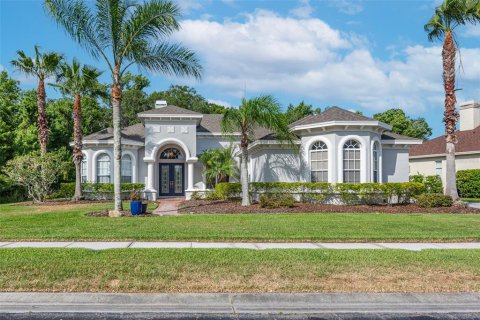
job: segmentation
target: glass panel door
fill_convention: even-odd
[[[160,187],[159,196],[184,196],[184,164],[165,163],[160,165]]]
[[[174,166],[174,193],[177,194],[182,194],[183,192],[183,164],[177,164],[175,165]]]
[[[161,165],[161,175],[160,179],[161,189],[161,194],[166,195],[168,195],[170,192],[169,184],[170,180],[170,176],[169,172],[170,170],[170,166],[168,165]]]

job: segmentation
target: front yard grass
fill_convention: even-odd
[[[480,250],[427,250],[419,252],[392,250],[268,250],[261,251],[234,249],[125,249],[98,251],[79,249],[0,249],[0,291],[126,292],[480,292]]]
[[[117,218],[87,217],[85,213],[111,208],[110,203],[97,203],[93,204],[72,204],[45,206],[36,206],[20,204],[0,205],[0,241],[56,241],[65,240],[90,241],[94,240],[117,241],[200,241],[293,242],[321,241],[328,242],[357,242],[380,241],[407,242],[476,241],[480,241],[480,215],[475,214],[336,214],[203,214],[155,217],[127,217]]]

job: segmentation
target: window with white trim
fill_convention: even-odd
[[[124,154],[121,159],[122,163],[121,170],[121,182],[124,183],[132,183],[132,174],[133,170],[132,169],[132,159],[130,155],[126,154]]]
[[[85,154],[81,162],[81,182],[83,183],[87,183],[87,160]]]
[[[378,183],[379,181],[379,149],[378,142],[374,142],[372,152],[372,163],[373,175],[372,180],[374,183]]]
[[[351,139],[346,142],[343,147],[343,182],[348,183],[360,183],[360,146],[361,146],[359,142],[355,140]]]
[[[110,183],[111,181],[111,170],[110,168],[111,164],[111,160],[109,155],[107,154],[101,154],[101,155],[97,157],[96,165],[97,167],[97,183]]]
[[[440,176],[441,178],[442,174],[442,162],[441,160],[439,161],[435,161],[435,169],[436,175]]]
[[[316,141],[312,146],[310,150],[310,158],[311,178],[311,182],[328,182],[328,149],[325,143],[321,141]]]

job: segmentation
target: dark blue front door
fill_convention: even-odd
[[[159,165],[160,179],[160,185],[159,196],[184,196],[184,163],[164,163]]]

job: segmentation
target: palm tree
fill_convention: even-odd
[[[34,76],[38,78],[37,98],[38,120],[38,139],[39,141],[41,154],[43,155],[47,152],[48,134],[48,122],[46,112],[46,100],[45,83],[46,79],[56,74],[60,63],[63,58],[61,54],[53,52],[44,53],[40,53],[39,46],[34,46],[35,55],[34,58],[29,57],[21,50],[17,51],[18,58],[16,60],[12,60],[11,63],[16,69],[27,75]]]
[[[73,161],[75,165],[76,179],[74,201],[80,200],[82,196],[81,183],[81,163],[83,159],[82,146],[82,119],[81,102],[82,96],[87,95],[94,97],[103,97],[107,96],[106,92],[102,89],[101,85],[98,81],[98,77],[103,73],[92,67],[85,65],[82,67],[78,61],[74,59],[71,65],[67,63],[60,64],[60,72],[57,76],[57,84],[51,84],[60,90],[64,95],[69,96],[73,99],[74,138],[73,155]]]
[[[213,148],[205,150],[199,157],[204,166],[204,174],[208,184],[213,186],[221,182],[228,182],[229,178],[238,176],[238,171],[237,164],[234,158],[234,148],[232,144],[227,148]]]
[[[445,107],[443,120],[445,124],[446,150],[446,173],[445,194],[450,195],[455,202],[459,199],[456,184],[455,155],[455,144],[457,143],[456,130],[456,125],[459,116],[455,108],[456,101],[455,90],[455,76],[456,42],[454,30],[459,26],[480,21],[479,8],[480,10],[480,2],[477,0],[445,0],[442,5],[437,7],[434,14],[424,27],[430,41],[437,39],[443,40],[443,48],[442,52],[443,66],[443,78],[445,94]]]
[[[178,44],[166,42],[167,37],[180,28],[177,20],[180,15],[179,7],[171,2],[164,0],[155,0],[141,3],[137,1],[121,0],[96,0],[93,10],[82,0],[45,0],[45,9],[66,32],[95,58],[101,59],[105,62],[112,76],[111,99],[113,115],[114,151],[114,183],[115,205],[111,216],[119,216],[122,209],[121,192],[121,112],[122,90],[121,78],[128,68],[135,64],[139,67],[152,71],[171,75],[201,77],[201,67],[194,53]]]
[[[227,134],[236,132],[240,133],[240,146],[241,156],[240,167],[241,174],[240,174],[242,189],[242,206],[250,206],[248,178],[248,147],[255,139],[254,133],[256,128],[263,127],[272,131],[277,135],[277,139],[287,141],[293,145],[293,135],[289,129],[286,117],[281,111],[280,104],[271,96],[266,95],[250,99],[243,98],[241,107],[228,109],[225,113],[221,124],[223,133]]]

